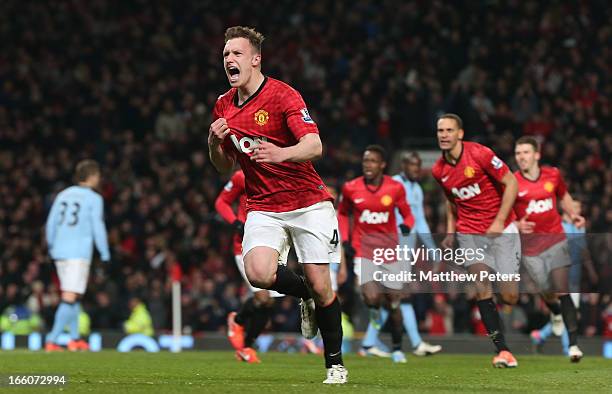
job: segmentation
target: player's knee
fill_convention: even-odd
[[[245,260],[245,273],[249,281],[253,286],[266,289],[273,285],[275,272],[266,269],[265,265],[257,264],[252,262],[247,264]]]
[[[327,305],[333,301],[334,293],[331,287],[331,283],[327,281],[321,280],[314,283],[310,282],[310,285],[315,304],[320,305]]]
[[[379,307],[380,305],[380,299],[379,295],[374,292],[368,291],[366,291],[362,293],[363,297],[363,300],[366,305],[367,306],[371,308]]]
[[[503,293],[502,292],[501,297],[504,303],[511,305],[516,305],[519,299],[519,294],[517,293]]]
[[[61,297],[62,301],[69,303],[72,303],[76,302],[78,298],[78,294],[73,292],[62,292]]]

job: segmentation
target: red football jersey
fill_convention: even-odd
[[[457,206],[457,217],[456,228],[457,232],[468,234],[484,234],[495,218],[501,205],[503,190],[502,178],[510,171],[507,165],[489,148],[474,142],[462,142],[462,150],[458,162],[454,165],[448,162],[443,155],[437,161],[432,168],[432,175],[442,187],[447,196]],[[515,218],[512,210],[506,219],[505,226],[509,225]]]
[[[532,181],[524,177],[520,171],[514,172],[520,186],[514,207],[515,212],[519,219],[529,214],[528,221],[535,222],[534,235],[527,235],[522,237],[522,244],[523,254],[530,256],[537,255],[550,247],[566,238],[562,225],[562,219],[557,208],[557,198],[562,198],[567,192],[567,187],[561,176],[560,172],[557,168],[544,166],[540,170],[540,175],[536,180]]]
[[[339,228],[343,242],[349,240],[350,227],[349,214],[353,214],[353,225],[351,243],[356,252],[356,256],[371,258],[362,249],[363,237],[375,237],[376,241],[381,241],[385,245],[374,245],[378,247],[393,248],[398,244],[398,225],[395,218],[395,207],[399,209],[405,224],[411,228],[414,227],[414,220],[406,196],[404,187],[400,183],[385,175],[381,184],[375,188],[366,185],[365,180],[362,176],[348,182],[343,186],[338,210]],[[368,242],[373,240],[368,238]]]
[[[281,81],[266,77],[259,89],[239,107],[237,88],[232,88],[218,99],[213,112],[213,119],[226,118],[230,131],[223,142],[222,149],[236,158],[245,174],[246,181],[247,211],[256,210],[278,212],[285,212],[309,206],[321,201],[332,199],[320,177],[316,172],[311,162],[258,163],[251,160],[252,150],[262,139],[281,147],[295,146],[301,137],[310,133],[318,133],[318,128],[308,113],[306,106],[301,96],[297,91]]]
[[[246,220],[246,202],[245,181],[245,177],[242,170],[239,170],[234,173],[217,198],[215,202],[215,207],[217,211],[224,220],[230,224],[238,220],[244,223]],[[234,236],[234,255],[242,255],[242,236],[237,233]],[[232,205],[238,199],[237,214],[235,214]]]

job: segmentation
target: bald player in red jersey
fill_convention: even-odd
[[[373,265],[373,248],[382,248],[394,250],[399,245],[398,226],[404,235],[408,235],[414,224],[414,219],[407,201],[404,186],[383,173],[386,166],[386,151],[379,145],[369,145],[363,154],[362,165],[364,175],[348,182],[343,187],[338,212],[340,231],[344,247],[344,251],[354,255],[354,271],[359,281],[364,302],[370,308],[371,316],[376,316],[383,303],[383,291],[385,287],[390,290],[384,293],[384,307],[389,310],[392,321],[393,362],[405,363],[406,359],[401,349],[403,323],[400,308],[401,295],[399,291],[403,288],[404,281],[378,281],[374,271],[393,273],[401,272],[401,265],[397,260],[378,266]],[[396,223],[395,212],[396,207],[403,217],[403,223]],[[351,232],[349,215],[353,216],[353,227]]]
[[[520,241],[517,228],[514,222],[515,216],[512,210],[517,192],[517,180],[504,162],[497,157],[491,149],[476,143],[463,141],[464,132],[461,118],[455,114],[444,114],[437,121],[437,140],[443,156],[432,167],[432,174],[443,189],[447,197],[447,236],[442,243],[442,247],[449,248],[453,246],[456,232],[459,247],[466,250],[480,251],[484,259],[467,261],[465,264],[469,272],[477,275],[476,287],[478,307],[489,336],[492,340],[498,353],[493,360],[494,367],[515,367],[519,365],[506,344],[498,311],[493,298],[493,288],[489,275],[481,276],[483,272],[492,272],[506,276],[496,278],[502,300],[510,304],[515,304],[518,299],[518,288],[520,257]]]
[[[331,285],[329,263],[338,261],[338,224],[331,196],[310,161],[322,156],[322,146],[317,127],[299,93],[285,83],[263,75],[261,69],[261,45],[264,37],[254,29],[238,26],[226,30],[223,54],[224,66],[231,89],[219,97],[215,106],[208,141],[211,162],[219,172],[228,173],[238,162],[244,172],[247,198],[247,216],[242,246],[247,279],[255,286],[302,298],[302,332],[306,338],[313,338],[319,329],[323,340],[327,376],[323,384],[345,384],[348,380],[348,372],[343,364],[341,351],[342,335],[340,305]],[[299,261],[303,265],[305,279],[278,263],[279,254],[289,243],[293,244]]]
[[[258,288],[250,284],[245,273],[242,252],[242,240],[246,215],[246,203],[245,178],[242,170],[238,170],[232,176],[215,201],[215,207],[220,216],[234,227],[235,231],[233,248],[236,265],[248,286],[252,296],[245,301],[238,313],[230,312],[227,319],[227,335],[230,342],[236,351],[236,358],[241,361],[252,363],[259,363],[260,361],[253,347],[254,342],[264,329],[272,314],[274,305],[274,298],[285,296],[277,292]],[[286,263],[288,248],[279,258],[280,263]],[[233,206],[237,201],[237,208],[235,213]]]
[[[515,172],[519,187],[514,209],[519,219],[519,229],[522,235],[521,239],[523,254],[523,263],[531,277],[538,286],[544,300],[550,309],[554,333],[559,336],[563,333],[563,322],[567,328],[569,340],[569,354],[571,362],[578,362],[584,355],[577,345],[577,332],[578,328],[576,308],[569,294],[569,268],[572,264],[565,233],[561,223],[562,219],[557,207],[559,199],[562,210],[578,228],[584,227],[585,219],[574,211],[574,202],[560,173],[557,168],[539,165],[540,155],[538,142],[532,137],[525,136],[518,139],[515,146],[515,158],[520,170]]]

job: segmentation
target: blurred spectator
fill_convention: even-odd
[[[425,325],[430,335],[451,335],[453,332],[453,308],[447,303],[445,295],[441,294],[434,295],[434,303],[433,308],[428,311],[425,323]]]
[[[129,308],[131,312],[129,318],[124,324],[124,331],[128,334],[143,334],[149,336],[153,336],[154,332],[152,321],[151,317],[144,303],[139,298],[134,297],[129,300]]]
[[[16,306],[10,306],[3,311],[2,315],[0,315],[0,332],[10,332],[16,335],[28,335],[33,332],[41,331],[42,327],[42,320],[39,315],[29,310],[26,306],[20,305]]]

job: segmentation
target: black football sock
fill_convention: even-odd
[[[545,301],[545,303],[550,311],[555,315],[558,315],[562,313],[561,306],[559,302],[560,301],[554,300],[556,301],[548,302],[550,301]]]
[[[577,312],[574,304],[572,300],[570,295],[564,295],[560,297],[559,296],[561,304],[561,311],[563,316],[563,320],[567,330],[569,338],[569,345],[573,346],[577,344],[578,325],[577,318]]]
[[[248,326],[246,331],[245,342],[245,347],[251,347],[257,338],[265,328],[272,314],[273,308],[266,306],[262,306],[258,307],[255,307]]]
[[[336,295],[333,302],[326,306],[315,306],[315,315],[323,341],[325,362],[326,368],[331,368],[332,365],[343,364],[341,348],[342,342],[341,307]]]
[[[255,306],[254,305],[254,301],[253,297],[248,298],[240,308],[240,309],[235,317],[235,322],[242,326],[245,326],[252,315],[254,311]]]
[[[283,265],[279,265],[277,269],[275,281],[270,288],[271,289],[283,294],[294,296],[306,300],[311,298],[309,291],[304,278]]]
[[[394,351],[401,351],[402,344],[403,326],[403,321],[401,312],[399,308],[389,309],[389,315],[391,322],[391,327],[392,349]]]
[[[482,320],[487,330],[488,335],[493,342],[498,352],[505,351],[510,351],[506,344],[504,335],[501,328],[501,321],[495,304],[491,298],[486,299],[477,301],[478,306]]]

